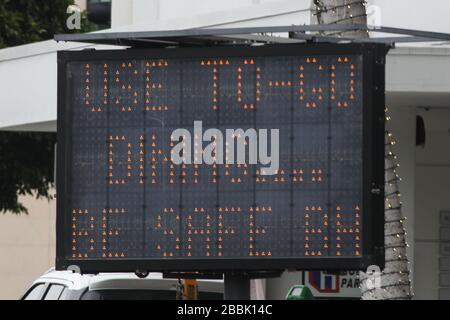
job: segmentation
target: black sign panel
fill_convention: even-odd
[[[59,52],[58,147],[58,230],[57,269],[63,269],[75,264],[85,271],[194,271],[312,269],[359,269],[375,263],[381,265],[383,256],[384,70],[385,47],[380,45],[319,45],[315,44],[220,48]],[[201,140],[207,129],[218,129],[225,136],[228,129],[256,130],[279,130],[279,165],[275,175],[263,175],[261,163],[202,163],[202,150],[210,143]],[[171,156],[178,142],[171,139],[176,129],[187,129],[192,163],[175,164]],[[194,121],[201,121],[201,128],[194,129]]]

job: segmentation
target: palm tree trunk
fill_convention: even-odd
[[[404,221],[401,208],[400,195],[396,170],[398,166],[392,147],[395,143],[390,132],[386,131],[385,136],[385,230],[385,269],[381,272],[360,272],[362,299],[412,299],[411,283],[409,277],[409,264],[406,253],[407,247],[405,230],[403,225]],[[367,25],[366,4],[365,0],[313,0],[315,15],[319,24],[363,24]],[[323,32],[329,36],[345,37],[359,39],[369,38],[369,33],[365,30],[334,32]]]
[[[362,298],[366,300],[381,300],[404,299],[412,299],[412,294],[411,285],[409,277],[409,264],[407,256],[407,250],[406,233],[403,225],[405,220],[402,214],[399,188],[398,184],[399,178],[396,172],[397,164],[397,159],[391,148],[396,144],[390,132],[386,131],[385,136],[385,225],[385,268],[381,273],[367,273],[361,272],[360,275],[362,294]]]
[[[319,24],[367,24],[366,3],[364,0],[313,0],[315,15]],[[359,30],[357,31],[348,31],[343,32],[341,31],[325,32],[323,33],[329,36],[339,36],[358,39],[368,38],[369,36],[368,31]]]

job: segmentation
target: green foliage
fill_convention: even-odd
[[[95,25],[88,21],[85,14],[82,15],[81,25],[82,29],[73,31],[66,28],[66,20],[68,16],[66,12],[68,6],[73,4],[74,0],[0,0],[0,48],[19,45],[44,40],[52,39],[55,33],[89,32],[95,29]]]
[[[27,209],[18,201],[18,195],[33,195],[38,198],[43,197],[51,200],[50,190],[52,183],[54,155],[55,134],[43,133],[32,133],[0,132],[0,212],[10,211],[17,214],[22,213],[27,213]],[[0,0],[0,48],[25,44],[38,41],[52,39],[54,34],[74,32],[66,29],[66,20],[68,16],[66,12],[69,5],[73,4],[73,0]],[[85,32],[95,30],[94,25],[88,22],[85,14],[83,14],[81,24],[82,29],[77,32]]]
[[[50,199],[52,198],[49,192],[53,180],[54,148],[56,140],[56,135],[52,133],[4,132],[0,132],[0,212],[10,211],[14,213],[27,213],[27,209],[22,204],[18,202],[18,195],[34,195],[38,198],[43,197]]]

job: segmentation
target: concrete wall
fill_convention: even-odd
[[[33,197],[27,196],[19,199],[29,210],[29,215],[15,215],[11,213],[0,214],[0,299],[17,299],[21,297],[35,279],[44,273],[50,268],[54,266],[55,252],[55,227],[56,205],[55,201],[48,201],[43,199],[37,200]]]
[[[273,6],[274,10],[278,7],[295,6],[297,10],[309,8],[312,0],[212,0],[206,1],[200,0],[112,0],[112,6],[113,28],[130,24],[140,24],[144,22],[151,24],[151,20],[172,20],[180,19],[180,27],[187,16],[205,16],[215,12],[232,13],[231,16],[235,19],[241,15],[244,10],[247,14],[252,11],[260,11],[261,8]],[[450,32],[450,24],[448,24],[448,12],[450,12],[450,2],[446,0],[435,0],[431,1],[417,0],[368,0],[369,6],[375,6],[379,7],[380,24],[386,26],[444,32]],[[284,21],[284,25],[309,23],[309,17],[307,21]],[[199,25],[204,21],[199,20]],[[270,10],[265,14],[270,14]]]
[[[86,10],[87,2],[87,0],[75,0],[74,2],[82,11]]]
[[[199,25],[206,25],[201,17],[205,17],[215,12],[222,12],[219,18],[215,23],[221,23],[219,19],[228,17],[238,20],[240,16],[263,11],[260,16],[276,15],[279,8],[289,8],[286,12],[310,8],[312,0],[212,0],[206,1],[200,0],[112,0],[112,27],[118,27],[133,24],[139,25],[143,24],[154,25],[156,21],[168,20],[173,21],[179,20],[179,23],[172,24],[171,29],[181,28],[187,17],[197,17]],[[368,5],[377,10],[377,24],[394,27],[443,32],[450,32],[450,24],[448,24],[448,12],[450,12],[450,2],[446,0],[435,0],[431,1],[417,0],[368,0]],[[310,23],[310,16],[305,20],[295,20],[285,19],[283,25]],[[369,21],[373,23],[369,16]]]
[[[438,261],[439,257],[439,210],[450,210],[450,109],[431,109],[427,111],[422,108],[417,111],[424,118],[426,131],[426,144],[424,148],[416,147],[416,172],[415,195],[416,216],[415,231],[415,293],[417,299],[438,299],[439,277]]]
[[[111,6],[111,27],[114,28],[122,26],[131,24],[133,20],[133,8],[132,3],[134,1],[128,0],[113,0]]]
[[[448,15],[450,11],[450,2],[447,0],[434,0],[430,1],[420,0],[368,0],[368,5],[375,5],[380,7],[381,25],[385,26],[412,29],[442,32],[450,32],[450,25],[448,22]]]
[[[112,27],[118,30],[128,31],[135,30],[170,30],[200,27],[227,26],[231,23],[239,23],[242,28],[248,21],[252,25],[266,26],[272,25],[310,24],[310,0],[233,0],[229,1],[217,0],[204,1],[200,0],[192,0],[188,1],[182,0],[134,0],[130,1],[112,0]]]

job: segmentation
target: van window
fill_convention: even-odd
[[[59,298],[59,300],[66,300],[66,299],[68,295],[69,291],[67,287],[64,287],[64,289]]]
[[[45,294],[44,300],[59,300],[59,298],[65,287],[65,286],[57,284],[52,284],[47,291],[46,296]]]
[[[38,300],[41,298],[42,290],[44,289],[45,285],[44,283],[41,283],[36,285],[26,294],[26,296],[22,299],[27,300]]]

